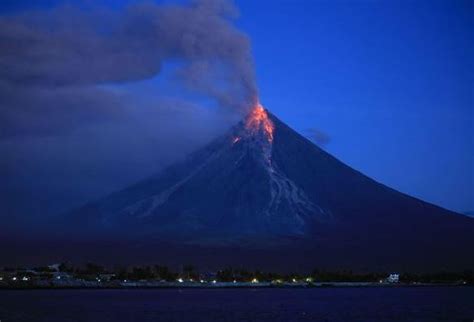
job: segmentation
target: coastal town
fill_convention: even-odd
[[[108,269],[96,264],[90,263],[80,267],[74,267],[70,264],[62,263],[39,267],[25,268],[6,268],[0,269],[0,289],[57,288],[217,288],[294,287],[298,288],[313,287],[363,287],[375,286],[384,287],[391,286],[474,285],[474,273],[470,271],[459,273],[441,273],[420,275],[392,273],[376,273],[356,274],[350,271],[340,271],[334,272],[315,270],[310,274],[306,275],[298,274],[280,274],[229,268],[213,272],[199,272],[193,265],[184,265],[177,273],[166,266],[137,266],[128,268]]]

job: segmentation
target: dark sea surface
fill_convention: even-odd
[[[62,290],[0,290],[0,322],[35,321],[61,322],[72,321],[112,321],[116,322],[131,321],[253,321],[377,321],[474,321],[474,287],[370,287],[368,288],[323,288],[301,289],[180,289]]]

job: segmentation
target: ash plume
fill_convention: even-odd
[[[255,80],[249,38],[232,25],[239,14],[231,1],[216,0],[189,1],[184,5],[141,3],[118,9],[89,6],[82,1],[80,6],[63,5],[47,10],[25,11],[14,14],[0,14],[0,175],[3,184],[0,190],[0,209],[5,221],[23,227],[22,221],[54,214],[128,184],[158,170],[207,142],[235,122],[235,115],[245,112],[256,92]]]
[[[0,128],[0,138],[48,133],[58,134],[84,124],[117,117],[125,108],[116,92],[108,90],[100,85],[126,84],[149,79],[159,75],[164,64],[168,62],[175,65],[174,77],[169,77],[174,82],[177,78],[184,89],[196,92],[215,101],[221,107],[240,112],[249,107],[256,96],[256,87],[249,39],[232,24],[239,14],[231,1],[219,0],[199,0],[183,5],[159,5],[151,3],[136,4],[121,11],[116,11],[101,9],[85,10],[70,6],[64,6],[47,11],[37,11],[7,16],[0,16]],[[78,97],[83,104],[73,104]]]

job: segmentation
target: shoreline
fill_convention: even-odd
[[[149,289],[267,289],[271,288],[276,289],[288,289],[343,288],[402,288],[425,287],[471,287],[474,285],[459,283],[388,283],[366,282],[335,282],[313,283],[297,283],[277,284],[269,282],[253,283],[234,283],[230,282],[206,283],[185,283],[163,282],[154,283],[152,282],[131,282],[123,283],[118,284],[110,283],[98,283],[87,285],[1,285],[0,290],[58,290],[118,290]]]

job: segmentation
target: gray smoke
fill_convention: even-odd
[[[235,120],[236,114],[245,112],[256,95],[249,39],[232,25],[238,12],[231,2],[203,0],[181,5],[160,5],[145,3],[118,10],[64,6],[53,9],[0,16],[0,179],[0,215],[3,223],[11,223],[32,217],[44,218],[46,214],[56,214],[121,188],[158,171],[226,130]]]
[[[309,128],[304,131],[305,136],[314,143],[320,146],[324,146],[328,144],[331,140],[330,136],[326,133],[316,128]]]
[[[163,65],[168,62],[176,66],[173,81],[178,79],[184,87],[214,100],[221,107],[243,112],[251,105],[257,94],[249,39],[232,25],[238,12],[231,2],[222,0],[200,0],[184,5],[159,5],[147,3],[132,6],[121,12],[98,9],[85,11],[74,7],[65,6],[48,11],[39,11],[0,17],[0,138],[36,134],[53,134],[72,129],[83,124],[119,117],[124,108],[119,95],[101,86],[105,84],[129,83],[152,78],[159,74]]]

